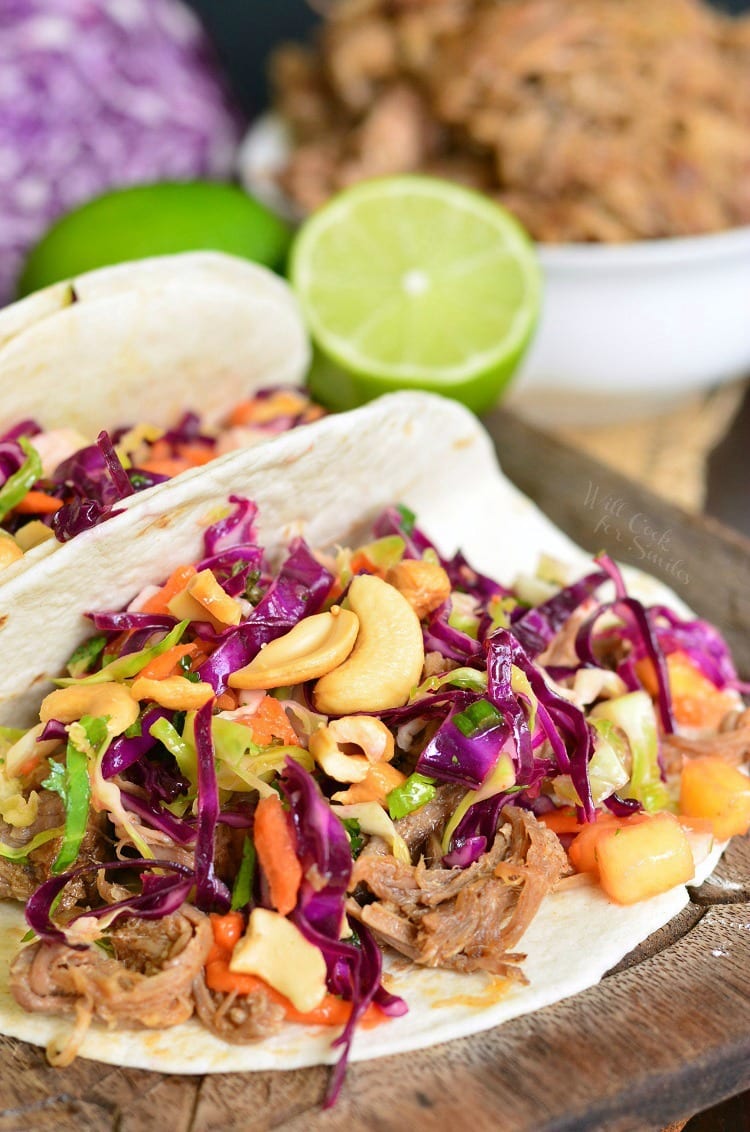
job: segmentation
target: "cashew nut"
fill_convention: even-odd
[[[319,1005],[326,993],[326,962],[320,950],[308,941],[296,925],[277,912],[257,907],[251,912],[246,933],[234,947],[229,965],[230,972],[258,975],[273,988],[286,996],[299,1011],[307,1012]]]
[[[44,724],[53,718],[67,724],[78,721],[84,716],[108,717],[107,728],[109,735],[114,736],[121,734],[137,720],[139,711],[138,704],[124,685],[112,682],[98,685],[74,685],[53,691],[45,697],[41,705],[40,718]]]
[[[187,592],[197,601],[217,620],[226,625],[238,625],[242,617],[242,607],[238,601],[227,594],[221,586],[210,569],[202,570],[190,580],[187,586]]]
[[[15,561],[23,557],[23,551],[12,536],[6,535],[0,537],[0,570],[10,565]]]
[[[274,688],[298,684],[326,674],[346,660],[354,647],[359,627],[359,620],[355,613],[334,605],[330,611],[305,618],[283,636],[267,644],[249,664],[230,675],[228,683],[231,687],[249,690]]]
[[[347,790],[334,793],[332,797],[334,801],[346,804],[358,804],[374,801],[384,805],[387,794],[392,790],[403,784],[406,780],[406,775],[388,763],[378,763],[370,766],[366,778],[349,786]]]
[[[205,569],[191,578],[185,589],[176,594],[168,604],[169,611],[181,620],[187,619],[193,621],[209,621],[218,632],[230,625],[238,625],[242,618],[242,607],[238,601],[226,594],[210,569]]]
[[[327,726],[319,728],[311,735],[309,742],[310,752],[326,774],[340,782],[361,782],[367,777],[372,763],[391,762],[395,749],[393,736],[387,727],[379,720],[372,716],[347,716],[333,721]],[[359,747],[365,755],[349,754],[344,748],[348,745]]]
[[[214,697],[214,690],[210,684],[203,682],[194,683],[183,676],[178,675],[159,680],[146,677],[140,677],[133,681],[130,691],[135,700],[150,700],[165,708],[181,711],[197,710]]]
[[[419,619],[424,617],[435,610],[447,600],[451,592],[451,583],[445,570],[437,563],[421,560],[405,560],[389,569],[386,575],[386,581],[393,585],[408,601]]]
[[[407,700],[412,687],[418,683],[424,660],[424,651],[421,627],[418,618],[404,596],[391,585],[376,576],[363,574],[353,579],[348,592],[348,602],[359,619],[359,632],[352,652],[348,659],[318,680],[312,696],[316,710],[327,715],[347,715],[352,713],[385,710],[403,705]]]

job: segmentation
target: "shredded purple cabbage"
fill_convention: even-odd
[[[18,471],[27,459],[26,455],[20,445],[15,439],[0,441],[0,487],[2,487],[8,479]]]
[[[444,782],[456,782],[470,789],[478,789],[485,781],[495,766],[510,735],[509,728],[503,720],[471,737],[466,736],[455,726],[455,712],[450,717],[440,726],[421,753],[417,765],[418,772]]]
[[[291,550],[277,577],[271,584],[264,596],[246,620],[228,635],[198,670],[201,680],[210,684],[217,695],[226,690],[228,675],[250,663],[264,645],[287,632],[304,617],[318,612],[333,584],[333,575],[316,560],[303,540],[297,539],[291,545]]]
[[[450,601],[444,603],[431,615],[426,626],[423,626],[423,638],[425,651],[436,651],[444,657],[465,666],[482,667],[483,650],[482,645],[467,634],[453,627],[448,623],[451,607]]]
[[[174,0],[131,0],[121,5],[96,0],[4,0],[2,7],[2,51],[5,82],[0,90],[0,151],[18,156],[0,165],[0,306],[11,299],[25,255],[59,216],[109,190],[128,185],[199,179],[225,180],[233,174],[240,129],[207,36],[189,7]]]
[[[32,418],[26,418],[19,422],[0,436],[0,445],[10,442],[19,440],[22,437],[32,438],[42,431],[38,423]]]
[[[298,856],[305,872],[314,864],[325,885],[316,890],[304,879],[299,902],[310,924],[325,935],[338,939],[341,928],[347,887],[351,876],[352,862],[350,843],[341,821],[335,816],[312,776],[293,759],[287,757],[281,779],[281,786],[289,805],[296,838]]]
[[[591,730],[582,711],[549,688],[543,676],[508,630],[498,629],[486,642],[488,658],[488,696],[502,710],[501,703],[494,698],[510,680],[509,663],[519,668],[526,676],[537,701],[538,717],[552,745],[560,770],[569,773],[581,801],[586,820],[593,820],[594,808],[588,775],[588,764],[593,754],[594,746]],[[525,768],[522,773],[524,782],[528,773]],[[499,689],[496,676],[501,673]]]
[[[530,658],[534,658],[545,649],[550,642],[565,625],[570,617],[595,591],[607,578],[607,572],[597,571],[584,577],[577,582],[562,589],[548,600],[529,610],[516,609],[511,619],[512,632]]]
[[[158,802],[170,803],[180,796],[188,793],[191,787],[189,780],[182,775],[176,760],[169,752],[157,748],[131,765],[124,773],[123,777],[129,782],[143,790],[146,796]]]
[[[626,817],[643,810],[642,803],[633,798],[623,798],[615,793],[606,798],[603,803],[612,813],[619,817]]]
[[[600,605],[579,628],[575,643],[576,653],[583,663],[602,667],[597,659],[594,646],[596,623],[605,612],[613,611],[625,624],[617,633],[629,640],[634,650],[633,656],[628,658],[626,664],[619,667],[618,672],[632,691],[642,686],[633,669],[633,661],[646,657],[653,665],[658,687],[657,707],[664,732],[668,734],[674,731],[669,680],[665,657],[646,609],[636,598],[620,597],[611,602]]]
[[[150,733],[150,727],[160,718],[172,719],[173,712],[156,706],[144,714],[141,721],[141,735],[129,737],[124,734],[114,737],[102,759],[102,774],[105,779],[110,779],[128,769],[156,746],[157,742]]]
[[[58,897],[68,883],[77,878],[99,872],[125,869],[141,873],[142,892],[112,904],[106,904],[99,908],[82,912],[71,923],[84,916],[98,918],[116,912],[149,920],[162,918],[178,911],[187,898],[195,881],[193,870],[174,861],[131,859],[102,863],[97,862],[48,879],[37,888],[26,903],[25,917],[29,926],[44,943],[68,943],[64,934],[53,922],[51,916]],[[157,869],[169,872],[174,876],[143,876],[144,872]],[[88,944],[69,944],[76,950],[85,950]]]
[[[407,1008],[403,1000],[386,992],[381,984],[382,954],[365,925],[357,925],[358,945],[340,937],[345,915],[345,900],[352,867],[350,844],[344,827],[335,815],[310,774],[296,762],[287,758],[281,780],[282,789],[289,804],[296,838],[298,855],[305,873],[314,865],[318,876],[324,883],[315,887],[303,879],[297,906],[290,917],[305,937],[321,951],[326,961],[328,991],[352,1003],[352,1011],[343,1032],[333,1045],[343,1047],[343,1053],[333,1072],[326,1095],[325,1108],[335,1103],[343,1083],[352,1041],[357,1025],[370,1003],[374,1002],[389,1016],[406,1014]]]
[[[115,450],[111,440],[106,430],[102,430],[97,437],[97,446],[105,462],[110,478],[115,489],[118,493],[120,500],[134,493],[134,488]]]
[[[205,556],[216,556],[239,545],[246,544],[254,545],[257,537],[254,523],[257,513],[257,506],[247,498],[231,494],[228,501],[236,507],[230,514],[208,527],[204,535]]]
[[[92,622],[97,630],[104,632],[118,633],[135,630],[145,630],[152,632],[163,630],[169,632],[177,623],[177,619],[171,615],[142,612],[117,612],[103,611],[101,612],[88,612],[84,615]]]
[[[183,846],[192,844],[196,839],[196,830],[188,823],[176,817],[157,802],[148,801],[123,789],[121,793],[121,799],[124,807],[137,815],[151,828],[164,833],[176,843]]]
[[[230,905],[230,893],[226,886],[216,875],[214,857],[215,843],[215,831],[220,809],[218,789],[216,777],[212,731],[213,699],[209,701],[195,713],[194,734],[197,762],[198,788],[197,795],[197,833],[195,850],[196,904],[201,910],[207,911],[215,909],[226,913]]]
[[[66,741],[68,737],[65,725],[57,719],[51,719],[45,725],[42,731],[38,737],[37,742],[57,740],[62,741]]]
[[[649,621],[662,651],[666,655],[679,650],[685,653],[707,678],[719,689],[736,686],[738,677],[728,646],[719,632],[715,627],[703,620],[685,620],[663,605],[655,605],[648,609]]]

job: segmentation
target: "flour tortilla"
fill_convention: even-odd
[[[302,380],[309,362],[309,344],[295,298],[288,286],[268,269],[231,256],[210,252],[198,252],[127,263],[91,272],[40,291],[0,311],[0,371],[3,393],[0,415],[0,433],[26,417],[36,417],[44,428],[72,427],[93,438],[102,430],[142,419],[167,428],[189,407],[214,423],[256,387]]]
[[[188,408],[199,413],[209,426],[220,422],[234,405],[263,386],[301,383],[309,366],[309,341],[295,297],[285,282],[265,268],[222,253],[198,252],[127,263],[91,272],[44,289],[0,311],[0,434],[30,416],[46,429],[74,428],[92,443],[101,430],[144,421],[164,428],[174,424]],[[0,573],[0,586],[62,549],[57,540],[48,540],[32,549]]]
[[[164,577],[174,567],[201,555],[202,533],[232,491],[251,497],[260,507],[260,539],[273,551],[281,552],[290,537],[302,533],[317,548],[356,538],[383,505],[400,500],[415,509],[423,526],[446,554],[460,546],[476,566],[510,583],[518,572],[533,570],[540,553],[553,554],[583,571],[590,560],[501,475],[491,442],[474,417],[460,406],[428,394],[400,393],[280,438],[275,444],[228,455],[169,484],[147,500],[135,498],[127,513],[94,530],[90,539],[69,544],[70,552],[43,563],[44,584],[20,578],[3,590],[0,650],[14,661],[5,679],[1,714],[3,724],[30,724],[49,676],[60,671],[74,646],[90,632],[83,610],[121,607],[144,585]],[[403,1052],[484,1030],[588,988],[641,941],[676,915],[689,900],[684,886],[632,907],[615,906],[595,885],[568,889],[549,896],[518,947],[529,955],[523,968],[531,983],[523,988],[483,974],[467,975],[416,968],[400,959],[387,958],[387,986],[407,999],[409,1014],[356,1037],[354,1060]],[[337,1060],[328,1029],[291,1025],[257,1046],[224,1045],[193,1021],[166,1031],[110,1032],[96,1025],[84,1042],[81,1055],[110,1063],[179,1074],[292,1068]],[[0,1031],[42,1045],[69,1029],[70,1020],[25,1014],[0,988]],[[19,909],[7,903],[0,907],[0,957],[8,962],[26,929]],[[633,571],[628,578],[633,593],[650,603],[663,602],[684,613],[686,608],[662,584]],[[722,848],[717,846],[702,864],[698,879],[710,871]]]

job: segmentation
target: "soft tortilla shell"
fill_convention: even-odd
[[[260,539],[277,552],[294,534],[303,534],[316,547],[350,539],[387,503],[402,500],[417,511],[420,522],[447,554],[460,545],[474,564],[508,582],[520,571],[533,570],[540,553],[554,554],[583,570],[589,560],[500,474],[490,441],[473,416],[459,406],[428,394],[400,393],[281,438],[274,445],[231,454],[172,483],[146,500],[137,496],[129,510],[41,564],[33,585],[23,575],[3,590],[0,647],[14,662],[6,673],[0,720],[8,724],[31,721],[45,682],[63,666],[73,646],[90,631],[81,614],[86,609],[121,607],[140,588],[200,553],[202,533],[230,492],[250,495],[260,506]],[[522,987],[485,976],[420,969],[392,957],[387,961],[388,987],[408,1000],[410,1014],[356,1037],[354,1060],[405,1052],[484,1030],[589,988],[637,944],[676,915],[689,899],[683,886],[643,903],[624,908],[611,903],[597,887],[568,888],[548,898],[521,942],[529,985]],[[82,1055],[114,1064],[183,1073],[287,1069],[337,1060],[330,1030],[292,1025],[258,1046],[236,1047],[221,1043],[193,1021],[165,1032],[110,1032],[96,1025],[83,1043]],[[42,1046],[72,1025],[70,1020],[27,1014],[0,987],[0,1031]],[[15,952],[25,928],[19,908],[0,905],[0,955],[6,963]],[[682,611],[686,609],[662,584],[634,572],[628,575],[632,590],[648,602],[665,602]],[[718,846],[702,865],[697,880],[709,872],[722,849]]]
[[[330,417],[275,439],[273,444],[237,451],[126,501],[126,511],[37,561],[33,570],[17,572],[0,586],[0,651],[14,661],[5,670],[0,691],[0,724],[22,726],[33,722],[41,698],[65,664],[72,649],[92,631],[83,614],[88,610],[122,608],[145,585],[164,578],[177,566],[201,557],[203,531],[226,509],[229,494],[247,495],[259,505],[259,539],[272,550],[281,550],[295,534],[302,534],[313,547],[324,547],[353,539],[385,505],[399,500],[412,507],[446,554],[460,546],[476,565],[510,583],[519,571],[532,571],[541,552],[555,555],[583,569],[589,558],[540,513],[499,471],[492,443],[473,415],[455,403],[430,394],[397,392],[351,413]],[[676,597],[652,579],[635,574],[636,593],[651,600],[676,604]]]
[[[219,419],[237,402],[259,387],[302,380],[309,362],[309,344],[297,303],[287,285],[267,269],[220,253],[187,253],[103,269],[48,288],[0,312],[0,370],[3,380],[0,432],[26,417],[36,417],[44,427],[74,427],[93,439],[101,429],[134,422],[134,415],[158,426],[171,426],[188,407],[201,413],[209,423]]]

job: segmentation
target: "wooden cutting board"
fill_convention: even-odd
[[[750,1087],[750,839],[735,841],[716,872],[721,882],[695,890],[690,906],[589,991],[488,1032],[414,1053],[351,1066],[342,1096],[333,1112],[320,1111],[329,1071],[323,1068],[273,1073],[176,1077],[79,1061],[65,1071],[49,1069],[41,1049],[0,1037],[0,1132],[145,1132],[159,1128],[171,1132],[284,1129],[293,1132],[382,1131],[408,1128],[428,1132],[464,1127],[474,1132],[632,1132],[655,1129]],[[750,543],[712,522],[680,512],[615,473],[504,413],[487,420],[506,470],[575,539],[592,550],[605,549],[664,578],[696,610],[713,619],[728,634],[743,672],[750,673]]]

